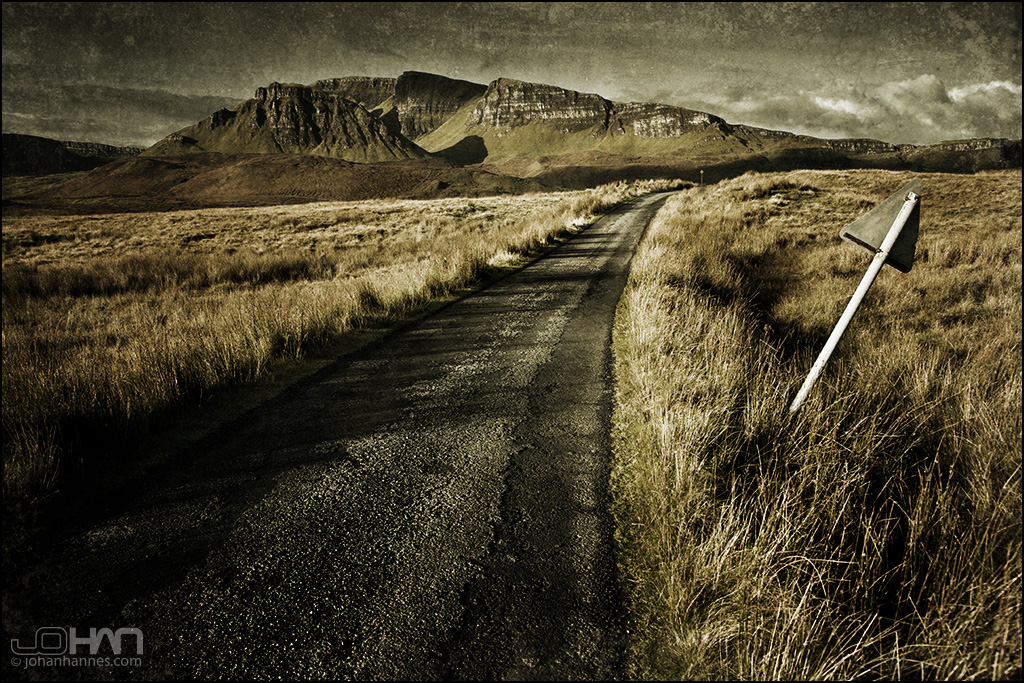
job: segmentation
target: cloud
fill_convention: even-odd
[[[873,107],[846,99],[838,99],[826,98],[819,96],[814,96],[814,103],[823,110],[828,110],[858,118],[864,118],[873,115]]]
[[[917,139],[932,141],[992,136],[1021,138],[1021,85],[1000,81],[970,84],[949,88],[935,75],[924,75],[912,80],[884,84],[866,96],[867,101],[878,105],[882,116],[866,119],[865,123],[882,127],[898,116],[901,129],[918,129]]]
[[[950,88],[932,73],[910,79],[885,82],[873,87],[859,89],[848,86],[837,86],[829,89],[776,92],[766,95],[752,92],[694,98],[680,104],[718,115],[732,123],[745,124],[825,138],[870,138],[898,144],[932,144],[940,141],[984,137],[1021,138],[1022,105],[1020,84],[1001,80],[960,85]]]
[[[1018,84],[1014,84],[1007,81],[992,81],[992,82],[967,86],[950,90],[949,95],[955,101],[961,101],[971,97],[981,96],[985,97],[992,96],[996,98],[1003,98],[1007,97],[1016,98],[1019,104],[1022,94],[1022,86]]]
[[[911,114],[924,108],[947,105],[951,102],[947,89],[937,76],[929,74],[910,80],[884,83],[870,91],[867,96],[880,102],[901,114]]]

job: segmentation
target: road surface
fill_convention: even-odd
[[[616,574],[608,491],[612,390],[610,341],[613,316],[636,244],[666,194],[623,206],[533,264],[362,351],[338,360],[209,436],[180,458],[133,483],[130,491],[68,525],[63,534],[15,567],[32,602],[5,599],[5,622],[20,624],[9,636],[30,652],[37,627],[75,627],[79,638],[91,628],[138,628],[144,636],[141,649],[132,634],[122,637],[122,656],[142,655],[133,664],[94,668],[25,666],[18,677],[449,679],[622,679],[630,639]]]

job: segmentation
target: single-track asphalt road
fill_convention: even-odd
[[[616,573],[608,490],[612,399],[611,329],[635,246],[667,194],[645,197],[621,207],[528,266],[353,354],[333,362],[211,434],[180,457],[133,481],[131,489],[68,524],[58,538],[17,563],[21,589],[33,599],[5,601],[5,625],[22,650],[33,643],[37,628],[74,628],[79,639],[92,628],[137,628],[143,635],[142,653],[135,665],[81,668],[61,664],[22,669],[19,677],[71,678],[622,679],[630,637]],[[136,656],[136,636],[124,635],[121,656]]]

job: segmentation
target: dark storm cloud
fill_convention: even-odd
[[[61,94],[74,85],[125,89],[124,136],[154,141],[180,127],[180,117],[163,122],[142,92],[183,97],[179,111],[197,97],[248,98],[256,88],[274,81],[304,83],[343,75],[396,76],[407,70],[427,71],[482,83],[504,76],[600,94],[611,99],[662,102],[708,111],[734,122],[830,137],[856,136],[920,143],[965,136],[1020,137],[1021,40],[1019,3],[871,3],[6,3],[3,7],[4,124],[41,119],[71,123],[76,111],[66,106],[55,112],[29,111],[23,98],[36,86]],[[80,121],[105,121],[106,134],[116,135],[118,124],[97,97],[81,103]]]

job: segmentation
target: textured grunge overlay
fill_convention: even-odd
[[[896,144],[924,144],[979,137],[1021,138],[1021,12],[1019,3],[500,3],[208,3],[198,5],[115,3],[4,3],[3,8],[3,132],[126,146],[147,146],[225,106],[231,108],[272,82],[308,84],[322,79],[355,76],[396,77],[406,71],[422,71],[485,84],[501,77],[546,84],[623,101],[656,102],[708,112],[731,122],[827,138],[866,137]]]

